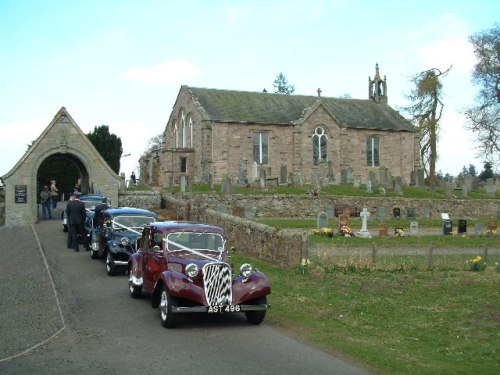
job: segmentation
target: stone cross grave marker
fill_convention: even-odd
[[[370,215],[367,208],[363,208],[362,213],[361,211],[360,216],[362,219],[362,227],[360,231],[358,232],[358,236],[366,238],[370,238],[372,236],[371,235],[367,228],[367,221]]]

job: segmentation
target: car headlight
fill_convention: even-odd
[[[247,278],[251,275],[253,271],[253,267],[249,264],[248,263],[244,263],[240,268],[240,273],[243,277]]]
[[[120,242],[123,246],[127,246],[129,243],[129,239],[126,237],[122,237],[120,241]]]
[[[193,278],[197,276],[199,272],[199,268],[196,264],[192,263],[191,263],[187,265],[185,269],[185,272],[188,277]]]

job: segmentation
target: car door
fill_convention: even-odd
[[[150,283],[152,289],[160,277],[161,273],[166,269],[166,264],[164,256],[164,245],[162,240],[163,234],[159,231],[152,228],[148,235],[148,241],[149,245],[148,258],[145,274],[147,274],[148,283]]]

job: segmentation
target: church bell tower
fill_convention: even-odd
[[[376,72],[373,80],[369,76],[369,99],[373,100],[377,103],[382,104],[388,104],[387,91],[387,82],[386,77],[382,80],[379,73],[379,67],[377,62],[376,67]]]

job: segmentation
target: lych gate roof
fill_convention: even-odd
[[[371,100],[346,99],[311,96],[277,94],[189,87],[185,86],[204,109],[210,120],[218,122],[222,122],[290,125],[304,117],[305,113],[319,101],[335,118],[341,125],[350,128],[399,131],[416,131],[411,123],[386,104],[379,104]]]

